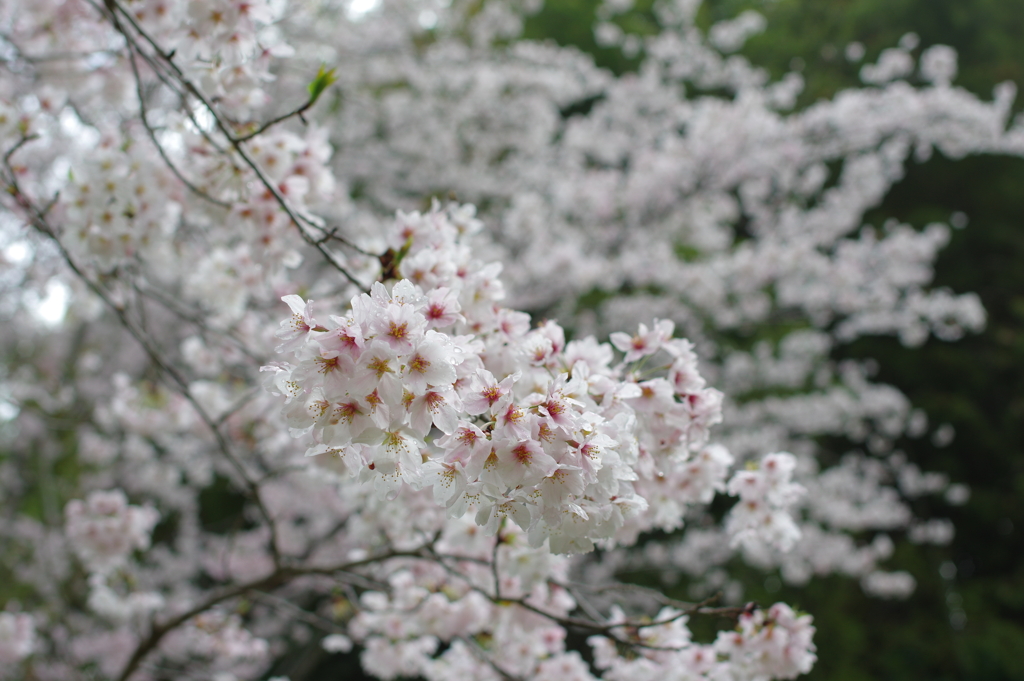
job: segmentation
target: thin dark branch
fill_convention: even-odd
[[[129,316],[126,309],[112,300],[106,290],[90,278],[77,264],[66,249],[56,233],[33,203],[21,190],[10,162],[11,155],[25,143],[26,139],[21,141],[4,156],[4,167],[8,175],[9,192],[26,214],[34,228],[53,242],[65,263],[78,278],[113,311],[123,326],[141,346],[170,387],[185,398],[210,430],[217,444],[218,448],[247,486],[254,502],[267,525],[271,535],[270,550],[276,565],[280,561],[276,528],[268,511],[263,502],[257,485],[249,475],[242,463],[234,454],[221,430],[191,392],[187,378],[180,373],[177,368],[165,360],[161,352],[144,331],[140,330]]]
[[[218,428],[221,426],[236,413],[243,408],[258,396],[264,392],[262,388],[256,387],[236,400],[228,409],[217,417],[214,422]]]
[[[135,32],[144,40],[172,71],[176,80],[209,111],[217,128],[229,142],[231,146],[275,200],[298,230],[301,238],[320,252],[327,262],[342,274],[351,283],[367,293],[369,288],[361,282],[345,267],[334,259],[334,255],[317,239],[308,233],[307,226],[322,231],[321,226],[296,212],[281,193],[278,187],[272,182],[246,150],[241,140],[235,136],[229,124],[219,112],[213,103],[193,84],[172,59],[172,55],[163,51],[155,41],[116,0],[105,0],[105,5],[115,28],[131,43],[136,40],[119,20],[118,16],[123,17],[132,27]]]
[[[339,235],[340,226],[334,226],[329,229],[314,225],[318,229],[324,233],[317,242],[324,243],[333,240],[337,241],[346,247],[357,252],[362,255],[373,258],[378,259],[382,256],[367,251],[344,237]]]
[[[77,52],[55,52],[42,55],[27,55],[18,50],[18,56],[14,58],[0,57],[0,63],[14,63],[21,61],[32,64],[41,63],[48,63],[58,61],[69,61],[85,59],[99,55],[110,56],[116,56],[119,51],[112,49],[100,50]],[[14,44],[7,41],[10,44]]]
[[[300,619],[324,631],[343,634],[347,632],[344,628],[325,618],[267,591],[253,590],[251,592],[257,599],[265,602],[272,607],[288,610],[293,613]]]
[[[515,676],[503,669],[492,660],[485,650],[480,647],[479,643],[468,637],[460,636],[456,638],[465,644],[475,656],[490,667],[506,681],[522,681],[520,677]]]
[[[110,21],[129,45],[133,45],[136,53],[144,60],[158,78],[172,91],[179,96],[186,115],[196,129],[216,151],[222,154],[227,154],[227,149],[223,147],[211,136],[207,132],[196,118],[187,97],[187,92],[179,81],[177,69],[170,60],[174,52],[165,55],[157,48],[155,48],[163,59],[155,59],[139,47],[136,41],[124,30],[115,13],[105,6],[98,4],[93,0],[84,0],[90,5],[103,17]],[[133,17],[125,12],[125,16],[133,26],[138,26]]]
[[[584,598],[576,589],[568,588],[567,590],[572,596],[578,605],[587,615],[587,616],[596,621],[602,617],[601,613],[590,603],[588,599]]]
[[[127,681],[149,653],[153,651],[167,634],[194,617],[207,611],[225,601],[244,595],[249,592],[267,592],[282,586],[299,577],[316,574],[334,575],[393,558],[406,557],[423,557],[419,551],[394,551],[380,555],[329,567],[280,567],[268,576],[225,589],[207,598],[198,604],[162,623],[154,624],[149,634],[137,647],[118,677],[118,681]]]
[[[232,138],[236,142],[245,142],[258,136],[275,125],[288,119],[296,116],[300,116],[306,111],[315,103],[315,99],[311,98],[299,107],[287,113],[280,115],[261,125],[256,129],[250,133]]]
[[[687,616],[698,614],[705,615],[723,615],[736,617],[744,611],[744,607],[710,608],[706,606],[717,600],[722,594],[716,594],[702,602],[695,604],[670,617],[650,620],[628,620],[617,623],[603,622],[589,613],[592,619],[558,615],[544,610],[529,603],[523,598],[496,597],[473,583],[464,575],[455,570],[445,562],[452,559],[461,560],[458,556],[449,556],[430,551],[430,556],[450,574],[465,582],[473,590],[484,596],[497,605],[516,605],[545,618],[562,626],[579,629],[603,636],[621,645],[648,650],[678,651],[684,648],[649,645],[636,638],[636,633],[643,629],[668,624]],[[627,638],[616,633],[617,629],[635,633]],[[550,582],[555,586],[563,586],[556,582]]]
[[[498,563],[498,551],[501,544],[501,527],[495,536],[495,542],[492,548],[492,554],[491,565],[492,577],[494,581],[494,593],[493,597],[496,601],[501,599],[500,592],[500,579]],[[505,523],[502,520],[502,525]]]
[[[170,298],[160,291],[147,285],[142,285],[137,281],[133,281],[132,285],[141,296],[149,299],[159,304],[179,318],[196,326],[202,334],[213,333],[219,337],[229,341],[243,354],[254,362],[261,365],[266,363],[266,359],[257,355],[251,350],[239,339],[230,333],[211,330],[199,316],[197,312],[186,309],[180,302]]]
[[[584,591],[596,594],[603,594],[609,592],[618,592],[627,591],[634,592],[647,597],[662,605],[685,610],[691,610],[702,605],[670,598],[658,590],[640,585],[628,583],[619,583],[600,585],[592,585],[581,582],[568,581],[570,582],[559,582],[559,585],[568,590]],[[721,598],[721,592],[717,592],[710,600],[701,601],[705,605]]]
[[[136,85],[136,90],[140,106],[140,120],[148,135],[163,161],[176,177],[191,191],[201,198],[225,209],[231,209],[231,204],[220,200],[212,196],[207,192],[201,189],[185,177],[167,155],[165,150],[158,140],[155,132],[148,121],[148,113],[143,90],[142,81],[136,62],[136,51],[132,43],[129,43],[129,59]]]
[[[12,189],[17,190],[17,185],[15,179],[15,174],[12,166],[10,160],[16,152],[20,150],[24,145],[38,138],[38,135],[22,136],[3,156],[3,164],[10,174],[12,179]]]

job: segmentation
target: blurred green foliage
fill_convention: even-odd
[[[952,517],[958,533],[951,547],[896,556],[898,564],[914,573],[921,585],[918,593],[905,607],[910,619],[891,631],[877,609],[870,605],[859,626],[877,625],[894,637],[864,648],[864,659],[887,663],[873,678],[984,679],[1020,679],[1024,673],[1024,564],[1024,429],[1024,266],[1024,231],[1020,222],[1024,211],[1024,159],[981,157],[952,161],[939,157],[911,169],[905,179],[892,193],[878,212],[918,225],[960,209],[970,216],[972,225],[958,232],[937,261],[935,285],[979,293],[988,313],[988,326],[982,334],[953,343],[931,340],[921,349],[908,349],[887,338],[863,339],[850,352],[879,359],[879,379],[899,386],[915,404],[925,409],[933,423],[949,422],[958,434],[950,446],[939,450],[927,440],[901,442],[906,453],[923,468],[943,471],[972,488],[971,500],[961,508],[932,507],[921,510]],[[961,598],[967,625],[960,631],[950,628],[948,614]],[[936,566],[946,559],[958,567],[955,579],[943,580],[936,573]],[[936,615],[945,628],[932,633],[931,605],[937,602],[948,606]],[[913,675],[895,665],[921,657]],[[916,652],[934,650],[929,657]],[[862,676],[820,678],[871,678]]]
[[[945,43],[957,48],[960,58],[960,73],[956,83],[981,95],[987,95],[995,84],[1007,80],[1024,83],[1024,14],[1024,2],[1016,0],[831,0],[779,0],[775,2],[711,2],[710,7],[729,6],[758,8],[769,20],[769,31],[751,39],[743,53],[777,77],[791,68],[794,58],[801,59],[807,83],[805,102],[829,96],[837,90],[855,84],[860,65],[848,62],[844,55],[845,46],[851,42],[861,42],[866,48],[865,61],[873,61],[883,49],[895,46],[903,35],[912,31],[920,37],[922,47]]]

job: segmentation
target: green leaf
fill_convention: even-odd
[[[310,94],[310,103],[315,102],[326,89],[337,80],[336,73],[336,69],[327,69],[325,65],[321,65],[317,74],[313,80],[307,87]]]

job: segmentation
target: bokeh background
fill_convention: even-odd
[[[840,576],[816,579],[807,588],[790,588],[775,577],[747,569],[746,594],[760,604],[783,600],[815,614],[819,662],[808,679],[837,681],[898,680],[1024,680],[1024,159],[978,156],[952,162],[936,153],[928,162],[910,165],[906,177],[865,221],[880,225],[887,216],[917,225],[946,220],[955,210],[969,215],[969,227],[957,230],[936,264],[935,285],[979,293],[989,316],[985,332],[951,344],[933,338],[920,348],[906,349],[894,338],[862,339],[843,352],[879,360],[878,380],[895,385],[928,414],[930,422],[952,424],[956,438],[943,448],[926,439],[906,439],[896,445],[925,470],[939,471],[971,487],[970,501],[961,507],[915,508],[923,516],[948,515],[956,525],[956,537],[948,547],[899,544],[891,568],[911,571],[919,586],[907,601],[882,601],[865,596],[856,582]],[[868,63],[910,31],[919,35],[921,48],[938,43],[952,46],[960,53],[957,84],[989,99],[994,84],[1009,80],[1024,88],[1024,0],[708,0],[700,10],[699,23],[703,28],[752,8],[768,18],[767,31],[750,39],[740,52],[778,77],[790,70],[801,70],[807,84],[800,107],[859,83],[860,62],[851,62],[844,56],[847,44],[861,42]],[[599,48],[592,34],[596,4],[593,0],[546,0],[544,9],[528,21],[526,36],[574,45],[596,57],[598,63],[621,74],[637,66],[618,51]],[[617,21],[627,32],[655,32],[650,0],[641,0]],[[822,448],[838,457],[849,443],[825,442]],[[1024,109],[1020,96],[1014,112]]]

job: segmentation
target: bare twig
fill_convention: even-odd
[[[325,228],[298,213],[289,203],[278,188],[265,174],[245,148],[244,142],[251,137],[237,138],[229,124],[213,104],[184,73],[173,60],[173,54],[165,52],[156,42],[116,0],[104,0],[104,6],[115,29],[141,53],[141,49],[135,37],[117,17],[122,17],[162,61],[185,90],[194,97],[209,111],[215,125],[244,163],[253,173],[298,230],[301,238],[320,252],[327,262],[360,290],[369,291],[368,287],[358,280],[347,268],[337,261],[332,253],[325,247],[324,243],[310,234],[306,228],[321,230]],[[340,237],[333,238],[353,247],[350,243]]]
[[[695,614],[737,616],[744,611],[744,607],[712,608],[706,607],[720,598],[721,594],[716,594],[702,602],[693,604],[672,616],[660,619],[643,620],[629,619],[622,622],[613,623],[603,622],[598,613],[587,612],[589,619],[578,617],[564,616],[549,612],[530,603],[524,598],[497,597],[476,585],[463,574],[453,569],[446,561],[451,560],[464,560],[460,557],[441,554],[431,551],[429,555],[449,573],[467,584],[470,589],[484,596],[493,603],[506,606],[515,605],[543,617],[564,627],[580,629],[602,636],[624,646],[648,650],[679,651],[682,647],[653,645],[645,643],[639,638],[639,632],[646,628],[661,626]],[[552,585],[562,587],[558,582],[551,582]]]
[[[495,536],[494,546],[492,548],[492,554],[491,565],[492,577],[494,581],[494,593],[493,597],[495,601],[501,600],[500,587],[500,579],[498,563],[498,553],[501,542],[501,527]],[[504,519],[501,524],[504,525]]]
[[[250,592],[265,593],[284,585],[299,577],[316,574],[333,575],[353,570],[360,567],[398,557],[422,557],[418,551],[406,552],[394,551],[380,555],[329,567],[279,567],[270,575],[242,584],[227,588],[207,598],[198,604],[162,623],[154,624],[148,636],[140,642],[118,677],[118,681],[127,681],[150,652],[154,650],[168,633],[187,622],[194,617],[207,611],[223,602],[246,594]]]
[[[463,636],[455,637],[464,643],[475,656],[494,670],[500,677],[506,681],[521,681],[520,677],[515,676],[503,669],[489,656],[485,650],[481,648],[478,642],[468,637]]]
[[[297,116],[305,122],[305,118],[302,118],[302,114],[315,104],[316,99],[312,97],[299,107],[287,113],[280,115],[261,125],[255,130],[247,134],[235,137],[233,141],[242,142],[246,142],[258,136],[273,126],[290,118]]]
[[[157,138],[156,134],[148,120],[148,114],[142,82],[136,61],[136,51],[132,43],[129,43],[129,59],[136,85],[136,90],[140,105],[140,113],[139,117],[143,126],[160,156],[170,170],[185,186],[199,197],[224,209],[231,209],[231,204],[216,198],[200,188],[186,178],[171,160]]]
[[[343,634],[346,630],[330,620],[307,610],[267,591],[252,590],[255,598],[264,602],[273,607],[287,610],[293,613],[300,619],[324,631]]]
[[[181,319],[195,325],[203,335],[212,333],[228,341],[244,355],[257,364],[261,365],[266,363],[267,359],[258,355],[246,346],[244,342],[231,333],[224,331],[211,330],[200,316],[198,312],[188,309],[179,301],[167,296],[160,290],[141,283],[137,280],[133,280],[132,285],[139,295],[157,303]]]

